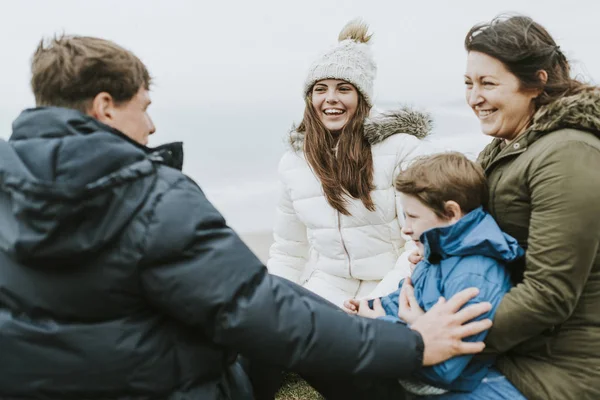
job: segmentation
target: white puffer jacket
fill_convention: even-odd
[[[303,133],[293,132],[290,138],[292,149],[284,154],[279,165],[279,172],[282,190],[274,228],[274,243],[270,249],[270,255],[267,266],[271,273],[286,278],[307,288],[339,306],[347,299],[380,296],[395,290],[401,277],[405,276],[408,265],[405,256],[399,263],[399,257],[403,250],[404,240],[401,235],[401,225],[402,215],[393,184],[398,171],[415,157],[433,152],[431,146],[419,139],[429,134],[431,122],[428,115],[406,109],[384,113],[365,121],[365,136],[371,145],[375,188],[371,193],[375,206],[375,211],[367,210],[360,200],[348,198],[347,206],[350,216],[345,216],[330,206],[326,199],[320,182],[309,166],[302,152],[304,137]],[[386,287],[383,291],[374,289],[385,276]]]

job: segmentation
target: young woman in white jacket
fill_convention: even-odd
[[[431,121],[427,115],[406,109],[369,118],[376,67],[368,43],[368,27],[360,21],[352,21],[340,32],[339,43],[316,61],[310,69],[305,85],[305,110],[302,123],[290,133],[290,149],[282,158],[278,169],[282,188],[274,229],[274,240],[267,265],[270,272],[299,284],[341,307],[345,299],[381,296],[395,290],[400,279],[408,273],[408,260],[401,256],[405,242],[401,235],[402,212],[397,201],[393,181],[398,171],[415,157],[430,152],[429,147],[419,139],[429,134]],[[384,277],[385,281],[375,290]]]

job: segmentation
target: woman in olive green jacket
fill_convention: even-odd
[[[535,400],[600,399],[600,88],[587,85],[570,78],[570,66],[565,56],[545,29],[527,17],[515,16],[507,18],[496,18],[489,23],[473,26],[464,41],[468,54],[465,81],[467,102],[479,119],[483,133],[495,138],[478,156],[488,178],[490,194],[488,208],[504,232],[514,236],[526,251],[526,257],[510,267],[515,285],[500,304],[487,340],[488,351],[500,354],[495,365],[505,376],[496,374],[493,383],[484,381],[471,393],[450,393],[430,398],[439,400],[462,399],[515,399],[519,394],[490,390],[490,386],[512,388],[498,379],[508,379],[526,398]],[[419,256],[413,255],[410,260],[417,261]]]
[[[488,176],[490,191],[489,210],[504,231],[517,239],[526,252],[525,260],[512,268],[516,285],[505,297],[497,311],[487,342],[489,347],[501,354],[496,366],[528,399],[600,399],[600,89],[571,80],[569,62],[544,27],[525,17],[516,16],[508,18],[497,18],[489,23],[473,27],[464,41],[468,56],[465,78],[467,101],[479,119],[483,133],[495,138],[478,157]]]

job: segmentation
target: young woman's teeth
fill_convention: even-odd
[[[494,110],[480,110],[479,112],[479,116],[482,117],[486,117],[496,111]]]
[[[338,115],[343,113],[344,112],[343,110],[331,109],[327,109],[323,111],[325,112],[324,113],[328,115]]]

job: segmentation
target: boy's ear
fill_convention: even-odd
[[[450,223],[454,223],[461,219],[463,217],[463,213],[461,208],[459,204],[454,201],[450,200],[446,202],[445,201],[444,207],[445,209],[445,213]]]

